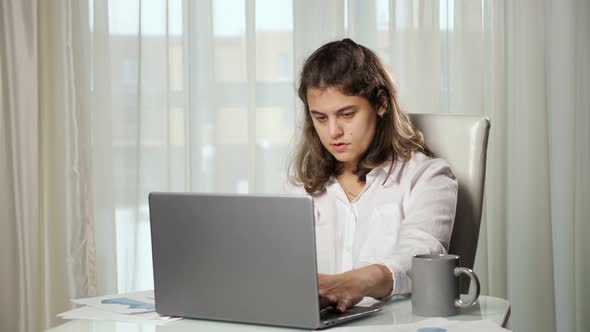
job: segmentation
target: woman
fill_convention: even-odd
[[[392,80],[379,59],[373,52],[349,39],[327,43],[318,49],[308,58],[303,66],[298,94],[304,105],[304,121],[302,137],[290,168],[290,182],[296,187],[293,191],[313,195],[315,208],[320,300],[322,307],[331,306],[342,312],[367,296],[382,300],[411,291],[409,272],[413,255],[428,253],[447,253],[456,207],[457,183],[447,162],[433,157],[420,132],[415,129],[408,115],[400,109],[397,92]]]

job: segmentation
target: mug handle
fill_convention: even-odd
[[[476,274],[470,269],[463,267],[457,267],[454,271],[455,276],[457,277],[461,274],[465,274],[469,276],[475,283],[476,288],[474,298],[467,302],[463,302],[460,298],[455,300],[455,306],[459,308],[467,308],[477,303],[480,293],[480,283],[478,278]]]

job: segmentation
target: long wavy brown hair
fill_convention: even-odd
[[[371,144],[360,160],[354,173],[364,182],[367,174],[374,168],[390,159],[395,160],[399,158],[406,160],[410,158],[412,151],[418,151],[432,157],[432,153],[424,141],[422,134],[414,127],[408,114],[402,111],[398,102],[398,93],[391,77],[376,54],[369,49],[348,39],[331,42],[322,46],[309,56],[302,67],[298,95],[304,105],[302,134],[289,167],[289,179],[293,185],[302,185],[309,194],[317,193],[325,188],[325,183],[332,177],[342,174],[342,164],[331,155],[322,144],[313,124],[307,99],[308,89],[325,89],[331,87],[337,88],[344,94],[366,98],[375,111],[386,110],[378,118],[375,135]]]

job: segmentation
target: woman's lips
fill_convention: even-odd
[[[337,144],[332,144],[332,147],[338,152],[342,152],[346,149],[349,144],[345,143],[335,143]]]

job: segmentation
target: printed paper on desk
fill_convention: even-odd
[[[75,303],[89,306],[100,310],[129,315],[145,313],[151,312],[155,312],[155,303],[153,290],[145,291],[115,295],[111,295],[89,298],[71,300]]]
[[[146,323],[160,325],[181,319],[180,317],[160,316],[155,310],[154,306],[155,302],[153,290],[147,291],[112,295],[72,300],[74,303],[83,305],[82,307],[76,308],[60,314],[58,316],[64,319],[113,320]]]
[[[155,312],[136,314],[128,315],[98,310],[88,306],[84,306],[56,315],[59,317],[66,319],[76,319],[99,320],[106,320],[123,321],[141,323],[146,323],[156,325],[163,325],[173,321],[180,320],[180,317],[176,317],[160,316]]]

